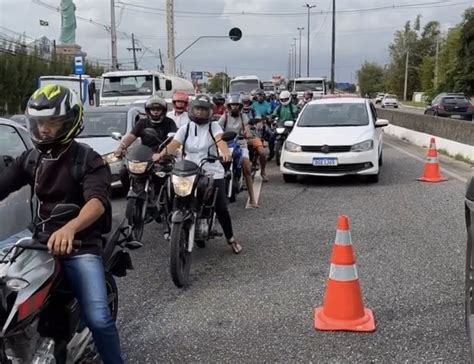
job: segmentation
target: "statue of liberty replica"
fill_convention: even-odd
[[[76,7],[73,0],[61,0],[60,8],[61,12],[61,31],[59,41],[59,43],[56,48],[58,53],[64,56],[68,56],[72,57],[77,54],[81,52],[81,47],[76,44],[76,27],[77,29],[76,19],[75,15]]]

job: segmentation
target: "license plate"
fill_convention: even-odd
[[[337,166],[338,164],[338,159],[336,158],[313,158],[313,165],[316,166]]]
[[[451,118],[460,119],[461,119],[461,115],[451,115]]]

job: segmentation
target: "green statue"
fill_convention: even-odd
[[[61,27],[60,44],[75,44],[75,35],[76,23],[75,12],[76,8],[72,0],[61,0]]]

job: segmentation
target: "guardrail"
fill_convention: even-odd
[[[474,121],[466,121],[440,117],[409,113],[401,111],[396,111],[384,109],[377,109],[377,113],[380,118],[387,119],[391,124],[405,128],[443,138],[472,146],[474,146]]]

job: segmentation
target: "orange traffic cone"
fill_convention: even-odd
[[[351,237],[349,229],[349,221],[347,216],[338,216],[336,240],[332,251],[331,264],[327,286],[323,307],[316,308],[314,314],[314,324],[316,329],[321,330],[327,330],[362,331],[366,332],[375,331],[375,324],[372,310],[364,308],[352,247]]]
[[[445,181],[448,179],[443,177],[440,173],[440,168],[436,146],[435,142],[435,138],[431,138],[430,142],[430,146],[427,155],[427,161],[424,168],[424,173],[422,177],[418,178],[419,181],[430,182],[440,182]]]

